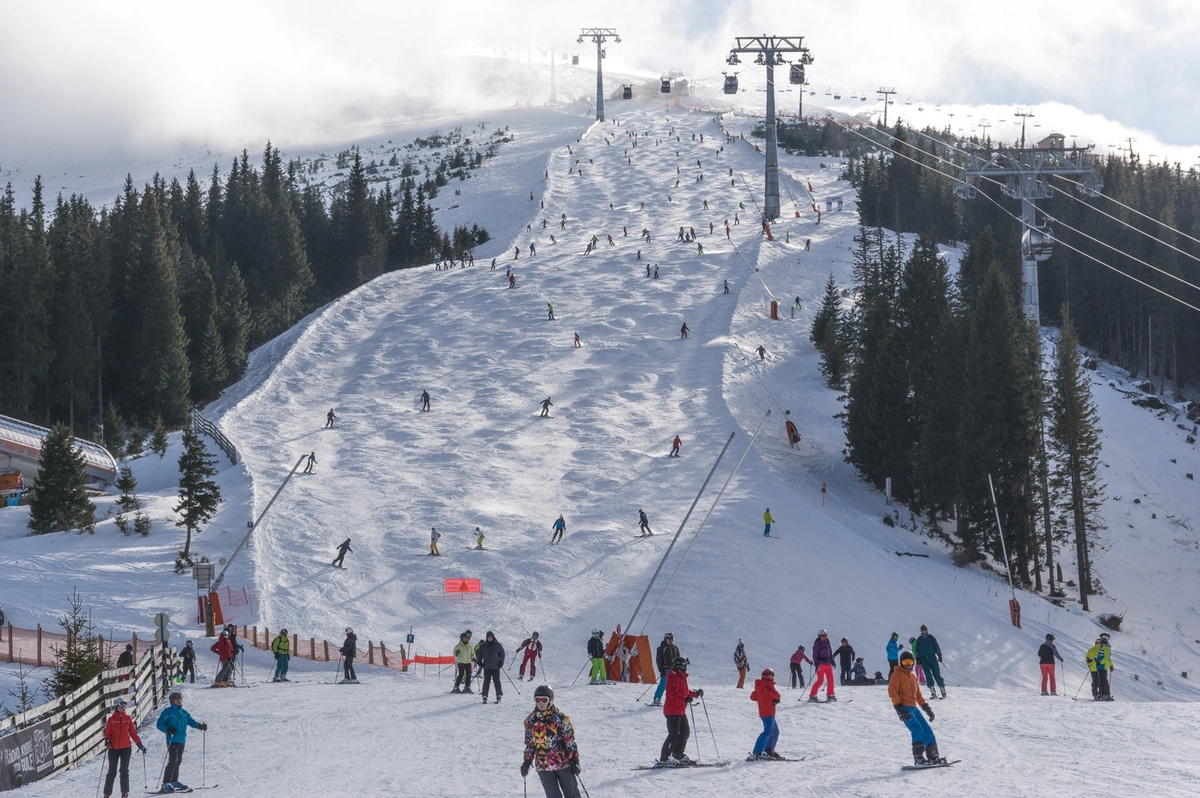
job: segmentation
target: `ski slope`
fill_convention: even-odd
[[[226,504],[194,547],[215,560],[229,553],[301,455],[316,453],[316,474],[295,476],[229,572],[228,583],[248,587],[255,603],[236,619],[334,641],[351,625],[362,639],[398,644],[412,629],[417,653],[449,653],[461,629],[493,630],[510,651],[536,628],[561,706],[576,719],[588,788],[601,795],[729,794],[736,789],[878,796],[919,777],[938,795],[1154,786],[1163,794],[1187,794],[1196,777],[1197,690],[1178,674],[1197,665],[1196,552],[1164,513],[1185,516],[1194,503],[1182,472],[1195,471],[1196,455],[1172,425],[1134,407],[1096,375],[1110,471],[1109,536],[1095,568],[1112,595],[1097,598],[1093,609],[1128,610],[1125,631],[1114,636],[1116,705],[1037,698],[1035,648],[1051,630],[1068,662],[1058,690],[1075,691],[1096,618],[1022,593],[1024,630],[1008,625],[1008,585],[980,569],[954,569],[945,550],[921,535],[881,523],[892,509],[843,462],[838,396],[822,385],[807,330],[829,272],[846,285],[857,215],[835,159],[785,158],[784,218],[767,242],[756,224],[762,157],[739,139],[755,122],[644,102],[609,108],[610,122],[592,125],[576,116],[532,111],[516,139],[544,142],[546,158],[499,156],[466,184],[458,213],[489,228],[497,239],[476,251],[476,266],[443,271],[428,267],[386,275],[319,310],[253,355],[247,376],[206,410],[238,446],[244,462],[220,473]],[[326,687],[329,670],[296,661],[298,683],[231,691],[189,690],[188,705],[212,725],[213,778],[246,794],[265,794],[285,775],[317,794],[342,794],[351,773],[357,795],[517,794],[523,700],[508,692],[501,707],[466,709],[473,697],[445,696],[449,682],[429,675],[361,671],[362,687]],[[950,699],[935,705],[942,753],[965,762],[948,771],[899,777],[909,743],[880,688],[839,688],[851,704],[781,707],[782,752],[812,760],[665,775],[627,771],[655,756],[664,732],[659,711],[635,703],[641,686],[571,687],[590,630],[624,624],[730,433],[736,434],[632,631],[673,632],[708,700],[717,746],[726,758],[745,756],[759,725],[746,692],[733,691],[733,646],[745,640],[753,675],[768,665],[784,676],[789,654],[823,628],[855,645],[870,671],[886,670],[883,648],[892,630],[911,637],[924,622],[940,640]],[[106,521],[94,536],[19,537],[23,510],[1,520],[6,612],[16,625],[52,624],[70,584],[79,584],[101,622],[146,631],[155,610],[169,609],[180,637],[194,635],[192,585],[166,567],[181,536],[169,525],[175,447],[169,458],[136,461],[141,490],[151,492],[155,530],[148,539],[123,539]],[[95,782],[91,766],[26,791],[47,796]],[[481,578],[480,598],[443,597],[443,578]],[[818,201],[842,196],[846,206],[816,222],[807,208],[807,181]],[[723,486],[722,496],[649,622],[662,588]],[[344,570],[330,568],[336,545],[348,535],[354,542]],[[805,438],[794,450],[783,437],[785,409]],[[562,512],[569,527],[562,545],[549,546],[551,523]],[[694,227],[705,254],[675,238],[680,226]],[[637,509],[648,512],[655,536],[637,539]],[[255,652],[250,681],[263,681],[270,660]],[[762,537],[762,513],[770,507],[779,539]],[[441,557],[426,556],[432,526],[442,532]],[[711,742],[703,715],[692,731],[703,752]],[[476,525],[487,534],[487,551],[472,551]],[[681,458],[665,457],[675,434],[684,439]],[[771,296],[780,300],[782,321],[766,315]],[[550,396],[553,416],[539,419],[539,402]],[[505,266],[515,269],[518,288],[505,288]],[[418,410],[421,390],[432,396],[432,412]],[[601,240],[597,253],[582,254],[593,233]],[[339,421],[323,428],[331,406]]]

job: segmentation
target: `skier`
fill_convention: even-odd
[[[531,242],[529,246],[530,252],[531,253],[529,253],[531,257],[536,255],[536,248],[535,243]]]
[[[437,545],[440,538],[441,534],[437,532],[436,527],[431,527],[431,538],[429,556],[440,556],[440,552]]]
[[[690,331],[685,321],[681,327],[681,338],[684,339],[688,338]]]
[[[181,652],[182,667],[181,671],[180,680],[190,675],[190,683],[195,683],[196,672],[195,667],[196,652],[192,641],[188,640],[184,648]]]
[[[519,246],[515,246],[514,249],[514,260],[519,259]]]
[[[233,673],[233,651],[228,632],[223,630],[218,639],[210,648],[213,653],[217,654],[220,665],[213,686],[225,687],[233,685],[232,677]]]
[[[129,791],[129,764],[134,744],[144,754],[146,749],[139,737],[135,723],[126,711],[127,702],[125,698],[119,697],[114,700],[114,709],[106,722],[103,737],[108,759],[108,769],[104,784],[104,798],[111,798],[114,782],[119,772],[122,797],[127,798]]]
[[[639,516],[639,525],[642,535],[653,535],[648,522],[648,515],[640,508],[638,512]]]
[[[744,680],[749,667],[748,659],[744,649],[744,644],[740,639],[735,649],[733,658],[735,666],[738,672],[738,682],[736,686],[739,689],[744,689]]]
[[[326,428],[333,427],[336,416],[333,407],[327,412],[327,419]]]
[[[726,280],[724,280],[724,287],[723,294],[728,294],[730,293],[729,286],[729,282],[726,278]]]
[[[332,563],[332,566],[343,567],[344,558],[347,553],[352,551],[351,544],[351,539],[348,538],[337,547],[338,555]]]
[[[1045,640],[1039,648],[1038,652],[1041,675],[1041,695],[1056,695],[1055,660],[1064,661],[1055,644],[1055,636],[1047,633]],[[1049,692],[1047,692],[1047,682],[1049,686]]]
[[[272,682],[285,682],[290,681],[286,677],[288,671],[290,656],[290,641],[287,628],[282,628],[270,646],[275,660],[275,669],[273,675]]]
[[[590,685],[607,683],[606,664],[606,659],[602,637],[604,632],[596,628],[587,642],[587,651],[591,662]]]
[[[657,264],[655,264],[653,270],[653,274],[652,279],[659,279],[659,269]]]
[[[484,677],[482,689],[483,703],[487,704],[488,700],[489,683],[494,683],[496,696],[495,703],[500,703],[502,696],[502,689],[500,681],[500,669],[504,666],[505,650],[492,631],[488,631],[485,635],[485,640],[476,651],[476,660],[483,671]]]
[[[796,426],[792,420],[788,419],[785,423],[785,427],[789,441],[789,445],[793,448],[801,441],[801,437]]]
[[[776,720],[776,705],[782,700],[775,684],[774,670],[766,668],[755,682],[750,698],[758,704],[759,716],[763,724],[763,730],[757,738],[752,752],[747,761],[759,759],[783,759],[775,751],[779,732]]]
[[[430,402],[430,395],[427,389],[423,390],[420,398],[421,402],[421,411],[425,412],[427,411],[431,411]]]
[[[477,526],[475,532],[476,530],[476,542],[477,544],[475,548],[477,550],[484,550],[484,546],[485,536],[480,527]]]
[[[344,683],[357,683],[357,678],[354,667],[354,662],[357,652],[357,638],[352,628],[348,627],[345,630],[345,639],[339,651],[344,659],[343,663]]]
[[[1108,633],[1101,633],[1100,638],[1104,656],[1103,661],[1105,665],[1105,673],[1103,681],[1103,693],[1106,700],[1112,701],[1110,676],[1113,671],[1112,656]]]
[[[692,765],[697,763],[684,753],[690,734],[690,729],[686,714],[686,707],[694,699],[703,696],[703,690],[691,690],[687,681],[687,668],[690,661],[679,655],[673,662],[672,668],[667,674],[666,700],[663,707],[668,733],[661,750],[656,767],[674,767]]]
[[[840,672],[840,681],[844,684],[851,679],[851,673],[855,656],[854,648],[848,643],[847,638],[841,638],[840,645],[834,652],[834,656],[839,658]]]
[[[823,682],[826,686],[826,702],[836,701],[835,686],[833,675],[833,654],[826,630],[822,629],[814,643],[812,656],[816,669],[816,676],[814,677],[809,697],[809,702],[818,702],[817,694]]]
[[[552,303],[547,302],[548,314],[548,320],[555,320],[554,312]]]
[[[770,512],[769,508],[767,508],[764,513],[763,517],[765,526],[763,535],[770,537],[771,527],[774,522],[774,520]]]
[[[651,705],[660,707],[667,683],[667,675],[675,660],[680,654],[678,647],[674,643],[673,633],[667,632],[656,650],[656,664],[660,674],[660,678]]]
[[[811,239],[806,237],[804,245],[804,250],[806,251],[810,251]]]
[[[679,455],[680,449],[682,442],[679,436],[676,436],[673,441],[671,450],[669,456],[677,457],[681,455]]]
[[[915,657],[925,671],[932,698],[938,697],[934,694],[934,682],[940,690],[942,699],[946,698],[945,684],[940,672],[940,664],[942,660],[942,652],[935,637],[930,634],[926,625],[922,625],[920,629],[921,633],[916,642]]]
[[[790,659],[790,668],[791,676],[790,689],[798,688],[804,689],[803,663],[807,662],[811,665],[812,661],[805,652],[805,646],[799,645],[797,651],[793,653]]]
[[[697,242],[697,255],[703,255],[704,253],[703,245],[701,243]]]
[[[886,646],[886,657],[889,664],[889,671],[888,675],[889,679],[899,663],[899,655],[903,645],[899,641],[899,636],[897,632],[893,632]]]
[[[765,361],[765,357],[766,351],[764,346],[760,344],[760,345],[755,351],[759,356],[761,361]]]
[[[527,665],[529,669],[529,680],[532,682],[536,674],[536,660],[541,654],[543,646],[539,639],[539,633],[534,631],[529,638],[526,638],[517,649],[517,653],[525,651],[519,670],[519,678],[523,680]]]
[[[573,348],[577,348],[581,347],[581,343],[579,335],[577,331],[574,333]]]
[[[190,791],[188,787],[179,781],[179,772],[186,744],[187,727],[196,728],[203,732],[207,730],[207,724],[198,722],[183,708],[183,694],[181,690],[174,690],[169,697],[169,706],[160,713],[155,726],[161,732],[165,733],[168,750],[168,756],[163,776],[161,792]]]
[[[516,282],[515,273],[510,272],[507,277],[508,281],[508,288],[515,288]]]
[[[926,714],[931,722],[934,718],[934,712],[924,700],[917,680],[912,671],[916,659],[911,652],[905,651],[900,654],[899,666],[890,676],[888,694],[900,720],[907,726],[911,733],[913,758],[916,766],[935,764],[945,764],[946,760],[939,755],[936,739],[931,728],[917,707]]]
[[[562,541],[561,540],[565,534],[566,525],[564,517],[561,513],[560,515],[553,524],[552,528],[554,531],[552,535],[552,544]]]
[[[540,417],[550,417],[549,409],[553,404],[549,395],[546,399],[541,402],[542,409]]]
[[[474,650],[470,644],[471,632],[469,628],[460,635],[460,639],[453,650],[457,671],[452,693],[473,693],[471,686],[471,664],[474,658]]]
[[[1091,678],[1092,693],[1094,700],[1101,701],[1112,700],[1109,694],[1108,675],[1108,664],[1106,646],[1103,639],[1098,637],[1092,647],[1088,649],[1085,655]]]
[[[314,473],[314,469],[317,462],[315,456],[315,452],[310,452],[310,454],[307,458],[307,463],[303,473]]]
[[[244,646],[238,642],[237,632],[237,628],[235,624],[229,622],[224,629],[228,634],[231,650],[231,663],[236,667],[236,659],[244,650]]]
[[[134,663],[134,653],[132,644],[126,644],[125,649],[119,657],[116,664],[118,668],[133,667]],[[118,678],[118,681],[127,681],[131,679],[132,674],[124,674]]]
[[[797,295],[794,302],[794,308],[797,310],[801,310],[802,308],[801,298]]]
[[[576,777],[580,771],[579,755],[571,719],[554,706],[554,692],[548,685],[540,685],[534,692],[535,709],[524,720],[525,739],[524,758],[520,770],[524,778],[532,767],[536,770],[547,798],[579,798]]]

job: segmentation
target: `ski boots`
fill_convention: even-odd
[[[819,702],[818,696],[814,695],[810,695],[808,699],[809,702],[815,703]]]
[[[828,695],[826,699],[826,702],[835,702],[838,700],[835,695]]]

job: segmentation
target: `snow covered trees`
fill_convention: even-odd
[[[190,546],[193,533],[199,531],[215,514],[221,500],[219,486],[210,478],[216,474],[216,458],[209,454],[203,440],[189,429],[185,429],[182,438],[184,451],[179,460],[180,478],[178,489],[179,503],[173,510],[181,515],[176,525],[186,528],[185,546],[180,553],[180,560],[190,562]]]
[[[95,508],[85,492],[86,478],[83,454],[75,447],[70,430],[63,424],[56,424],[44,439],[34,497],[31,501],[29,527],[36,535],[77,529],[81,532],[94,532],[95,520]]]

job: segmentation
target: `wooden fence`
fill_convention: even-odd
[[[431,656],[423,655],[408,656],[403,644],[396,649],[388,649],[383,641],[377,643],[368,639],[365,651],[360,645],[355,658],[355,664],[368,664],[406,672],[411,664],[446,665],[455,663],[452,655]],[[341,644],[313,638],[301,638],[297,633],[289,634],[291,656],[321,662],[329,662],[342,659],[340,652]],[[270,650],[273,637],[267,627],[260,633],[256,626],[248,627],[237,627],[240,642],[262,650]]]
[[[236,448],[217,426],[201,414],[198,409],[192,408],[192,432],[207,435],[213,439],[230,460],[233,465],[237,465],[239,461],[239,456]]]

